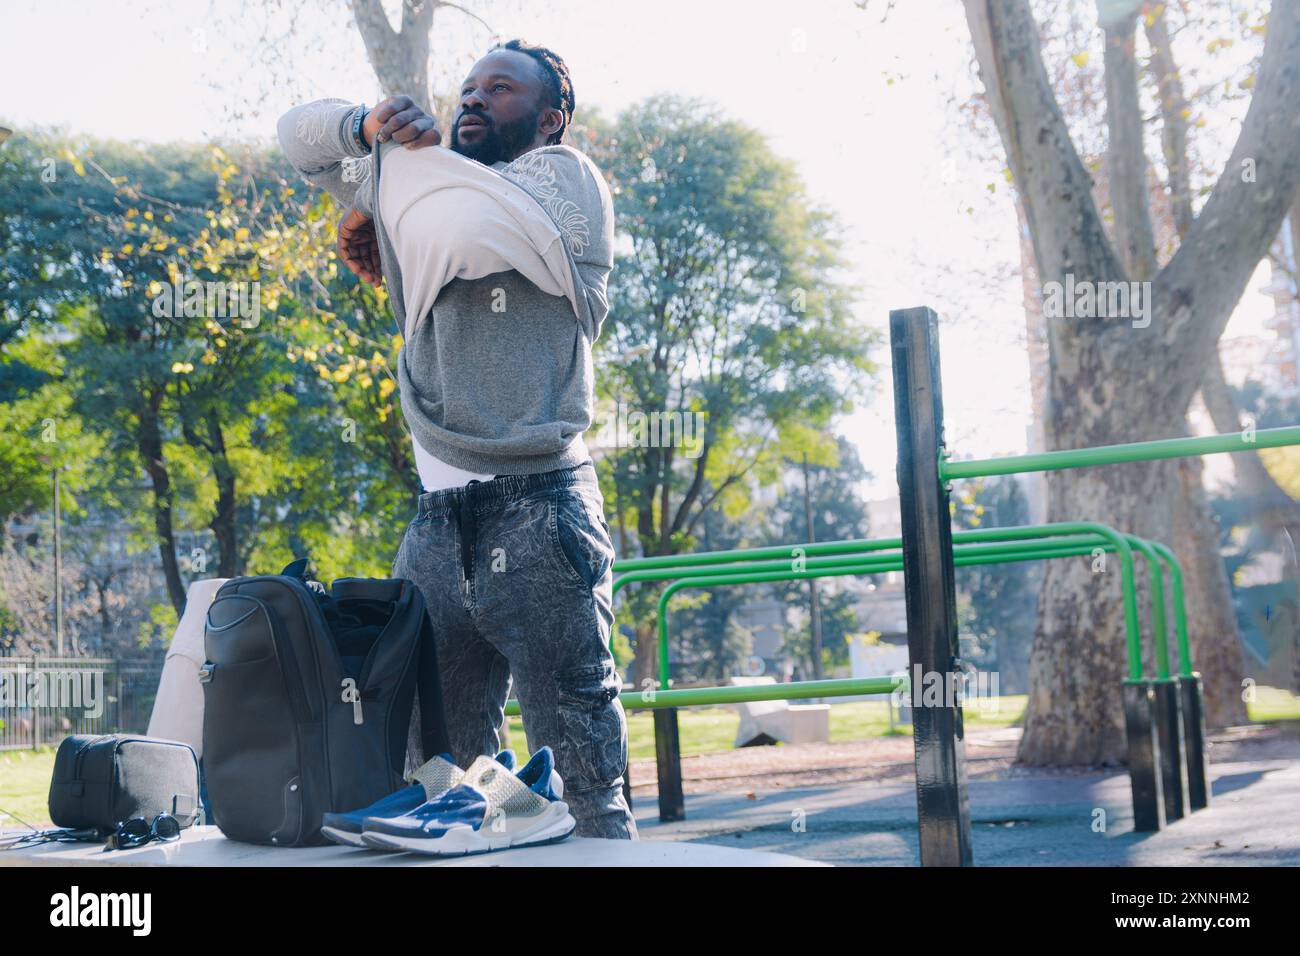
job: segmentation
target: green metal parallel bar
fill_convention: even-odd
[[[1112,543],[1121,560],[1121,583],[1125,609],[1125,626],[1131,679],[1141,679],[1141,657],[1132,550],[1126,540],[1112,528],[1096,522],[1060,522],[1049,524],[956,532],[953,536],[954,543],[977,543],[1048,538],[1060,535],[1094,534]],[[839,542],[775,546],[762,548],[636,559],[615,563],[615,570],[636,571],[676,569],[725,564],[738,559],[792,558],[797,549],[807,556],[858,554],[862,552],[901,548],[901,538],[857,539]],[[632,580],[625,575],[614,582],[614,591]]]
[[[794,550],[800,550],[806,558],[848,554],[891,549],[902,549],[901,537],[880,539],[848,539],[840,541],[796,544],[653,557],[624,559],[614,562],[613,569],[615,573],[669,568],[696,567],[762,559],[792,558]]]
[[[790,569],[795,558],[787,557],[779,559],[755,561],[712,566],[667,566],[650,569],[630,571],[615,579],[613,586],[614,593],[627,584],[647,581],[670,580],[684,577],[781,570]],[[867,549],[859,553],[849,553],[820,557],[799,558],[803,566],[812,569],[837,566],[847,562],[861,561],[865,556],[879,555],[878,549]],[[896,550],[891,556],[901,559],[901,553]]]
[[[901,549],[901,540],[897,538],[881,539],[854,539],[837,542],[800,544],[631,560],[615,564],[616,570],[626,570],[612,585],[615,594],[625,585],[641,581],[674,579],[701,573],[725,573],[781,569],[797,556],[806,568],[834,567],[844,556]],[[1154,601],[1153,620],[1155,629],[1158,666],[1168,670],[1167,629],[1163,603]],[[1175,594],[1175,615],[1185,621],[1179,633],[1180,660],[1186,659],[1185,603]],[[983,540],[979,531],[954,533],[954,543],[963,543]],[[1162,591],[1159,569],[1153,571],[1153,592]],[[748,564],[724,564],[738,560],[749,560]],[[1126,539],[1133,543],[1141,539],[1126,534]],[[1120,553],[1119,548],[1112,545],[1105,550]],[[1130,582],[1125,577],[1126,600]],[[1136,615],[1135,586],[1132,601]],[[1156,561],[1153,555],[1143,554],[1150,561]],[[1172,576],[1176,560],[1169,567]]]
[[[681,587],[671,587],[673,593],[687,585],[710,586],[695,576],[705,574],[727,579],[716,583],[756,583],[766,580],[794,580],[817,576],[873,573],[901,569],[901,555],[875,555],[873,562],[861,556],[901,548],[900,537],[801,544],[616,561],[615,570],[627,572],[614,581],[613,591],[635,581],[679,578],[688,573],[693,580],[680,582]],[[1131,547],[1126,539],[1107,526],[1091,522],[1066,522],[1053,524],[957,532],[952,536],[955,544],[967,545],[990,544],[1004,547],[962,548],[962,555],[955,555],[955,564],[1001,563],[1088,554],[1099,545],[1120,555],[1130,676],[1135,679],[1142,677]],[[795,577],[762,577],[747,581],[730,580],[734,574],[756,571],[757,566],[785,573],[796,550],[804,558],[803,567],[811,569]],[[1173,572],[1176,619],[1180,619],[1180,660],[1189,662],[1181,587],[1181,568]],[[660,598],[660,684],[667,687],[666,605],[669,593]],[[624,694],[623,699],[628,707],[645,706],[639,694]],[[789,699],[780,695],[795,685],[774,685],[775,696],[755,699]],[[780,559],[761,564],[735,565],[737,559]],[[826,691],[808,696],[851,695],[852,691]],[[506,713],[519,714],[517,700],[507,701]],[[1068,545],[1064,538],[1085,538]],[[659,700],[669,690],[655,692]],[[692,687],[692,692],[710,689]],[[819,569],[833,573],[818,575]],[[1174,559],[1170,571],[1178,566]]]
[[[752,567],[759,559],[772,559],[771,568],[777,569],[797,557],[803,557],[811,567],[813,561],[822,557],[852,555],[889,550],[901,551],[901,537],[876,539],[849,539],[833,542],[807,543],[621,560],[614,563],[613,571],[621,575],[614,580],[612,591],[616,593],[625,585],[640,581],[669,579],[682,576],[683,569],[699,569],[718,573],[731,572],[731,567],[711,567],[736,561],[735,570]],[[954,543],[971,543],[986,540],[984,531],[954,532]],[[1028,528],[1057,529],[1062,525],[1018,526],[1015,531],[1024,531]],[[1060,534],[1073,536],[1078,533],[1065,531]],[[1030,537],[1024,533],[1021,538]]]
[[[1220,453],[1252,451],[1268,448],[1300,445],[1300,426],[1285,427],[1199,437],[1187,437],[984,459],[953,461],[942,455],[939,462],[940,479],[947,480],[1055,470]]]
[[[899,537],[876,539],[849,539],[832,542],[818,542],[641,558],[621,559],[613,564],[614,573],[620,575],[614,582],[615,591],[622,585],[640,580],[664,579],[647,574],[643,577],[631,578],[626,574],[636,572],[671,571],[670,577],[682,568],[696,568],[733,563],[746,563],[766,559],[816,558],[857,554],[887,550],[901,550],[902,542]],[[978,531],[954,532],[954,543],[980,540]],[[1056,525],[1044,525],[1031,527],[1056,528]]]
[[[1000,541],[1050,537],[1055,535],[1092,533],[1102,537],[1115,546],[1121,565],[1121,585],[1124,602],[1124,615],[1130,679],[1141,680],[1142,670],[1134,565],[1131,547],[1123,535],[1106,525],[1096,522],[1059,522],[1050,524],[978,530],[961,533],[960,541]],[[959,540],[959,536],[954,534],[954,541]]]
[[[1133,548],[1143,555],[1146,560],[1152,592],[1152,612],[1154,636],[1154,654],[1157,678],[1165,681],[1170,677],[1169,670],[1164,591],[1162,577],[1163,565],[1153,547],[1147,542],[1132,535],[1125,535]]]
[[[908,686],[906,677],[875,677],[871,678],[839,679],[756,685],[674,689],[621,694],[619,698],[627,709],[654,709],[676,707],[727,704],[767,700],[807,699],[837,696],[865,696],[891,693],[895,688]],[[520,712],[517,700],[509,700],[505,709],[506,715],[517,716]]]
[[[788,561],[756,562],[752,566],[737,565],[717,567],[714,574],[701,569],[664,569],[641,573],[660,579],[671,576],[678,579],[660,597],[660,683],[666,688],[667,599],[686,586],[697,587],[738,583],[759,583],[833,576],[855,575],[902,570],[902,554],[876,554],[847,556],[807,560],[801,569],[791,568]],[[956,549],[955,561],[959,565],[987,564],[1089,554],[1099,545],[1114,548],[1098,536],[1086,535],[1083,540],[1065,537],[1031,542],[976,544],[962,546]]]
[[[954,539],[963,545],[960,554],[954,554],[954,564],[967,565],[1086,555],[1099,546],[1115,554],[1122,550],[1109,536],[1094,531],[1028,539],[1004,539],[1003,528],[956,533]],[[780,556],[785,559],[709,567],[674,566],[655,558],[654,569],[626,574],[615,582],[615,587],[636,581],[673,578],[726,577],[726,583],[754,583],[732,580],[733,574],[788,570],[792,551],[810,546],[797,545],[739,551],[706,553],[711,559],[732,558],[748,553]],[[832,558],[808,558],[803,565],[811,570],[823,569],[844,574],[878,573],[901,569],[901,555],[873,553],[898,546],[897,539],[857,540],[832,543]],[[1147,543],[1169,568],[1173,585],[1173,598],[1180,653],[1180,673],[1190,677],[1192,672],[1181,567],[1170,548],[1157,542],[1144,542],[1128,534],[1125,539],[1134,543]],[[745,699],[796,699],[799,684],[768,685],[768,696]],[[648,707],[641,694],[621,695],[628,708]],[[876,691],[828,690],[806,696],[849,696]],[[695,687],[684,691],[656,691],[657,700],[681,700],[661,697],[663,693],[699,693],[713,689]],[[666,648],[666,614],[661,610],[661,650]],[[506,714],[519,714],[517,701],[507,701]],[[660,656],[660,682],[667,684],[662,650]],[[852,555],[841,550],[846,545],[865,550]],[[693,696],[692,701],[711,703],[718,702]],[[1061,525],[1043,526],[1060,533]],[[991,538],[998,539],[981,546],[977,543]],[[688,706],[661,703],[657,706]],[[730,694],[738,688],[723,688]],[[781,696],[789,689],[790,697]]]
[[[902,559],[883,555],[864,558],[857,562],[846,562],[843,566],[801,571],[786,570],[684,578],[669,585],[660,596],[658,607],[659,627],[659,681],[662,688],[668,688],[669,668],[667,631],[667,605],[672,596],[684,588],[704,587],[866,574],[902,569]],[[996,554],[972,553],[967,547],[954,556],[954,563],[959,566],[1005,563],[1090,554],[1098,546],[1094,540],[1069,545],[1052,542],[1041,542],[1027,547],[1005,548]],[[1122,554],[1128,547],[1127,542],[1118,537],[1110,543]],[[1140,648],[1129,647],[1130,667],[1136,653],[1140,678]],[[1131,577],[1132,565],[1130,552],[1128,565]],[[994,533],[1005,529],[989,529]]]
[[[757,560],[744,563],[702,567],[680,566],[668,566],[627,572],[615,580],[613,587],[615,593],[623,586],[632,583],[655,580],[668,580],[691,576],[712,575],[793,569],[813,569],[838,566],[846,562],[858,561],[868,555],[880,553],[878,548],[864,548],[861,553],[835,555],[826,557],[791,557],[775,560]],[[1026,547],[1024,543],[996,543],[988,545],[969,545],[971,553],[1000,553]],[[1061,543],[1078,543],[1078,536],[1062,536]],[[901,550],[893,548],[888,556],[901,560]],[[797,559],[800,568],[793,568],[791,563]]]
[[[982,546],[975,542],[962,548],[965,559],[958,559],[958,564],[989,563],[1089,554],[1104,537],[1091,532],[1075,533],[1068,532],[1056,538],[1042,535],[1031,541],[1018,541],[1014,538],[991,542]],[[848,574],[876,573],[902,569],[901,553],[890,555],[872,554],[883,549],[901,549],[901,538],[861,539],[825,543],[817,552],[830,552],[831,557],[806,559],[805,566]],[[629,572],[614,582],[614,590],[634,580],[654,580],[687,575],[713,574],[734,569],[752,571],[755,565],[740,565],[694,568],[671,567],[665,561],[698,556],[650,559],[654,566],[648,571]],[[742,554],[783,557],[784,560],[761,562],[764,567],[772,566],[772,573],[787,571],[794,550],[817,547],[813,545],[791,545],[757,549],[703,553],[710,561],[731,560]],[[661,598],[660,681],[662,687],[667,688],[666,650],[667,642],[664,636],[666,624],[665,603]],[[514,716],[520,713],[517,700],[506,701],[505,714]],[[631,694],[620,695],[627,707],[635,706],[630,701],[641,699]],[[827,692],[807,696],[851,696],[850,692]],[[794,684],[780,684],[777,688],[793,688]],[[846,548],[862,549],[857,553],[848,552]],[[754,699],[785,699],[778,696]],[[1079,537],[1089,539],[1080,543]],[[980,537],[988,536],[969,532]]]
[[[1183,571],[1172,549],[1161,542],[1149,542],[1156,553],[1164,560],[1170,573],[1175,621],[1175,627],[1179,653],[1179,672],[1182,677],[1191,678],[1194,672],[1187,626]]]
[[[889,693],[898,687],[908,685],[905,677],[874,677],[867,678],[793,682],[779,684],[659,690],[621,695],[626,707],[636,709],[654,709],[672,707],[725,704],[769,700],[806,699],[830,696],[864,696]]]

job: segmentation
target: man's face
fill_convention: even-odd
[[[529,55],[511,50],[496,50],[484,57],[474,65],[461,88],[460,105],[454,120],[450,149],[489,166],[500,161],[511,161],[523,153],[543,143],[552,130],[542,131],[544,89],[538,65]],[[558,116],[559,110],[550,110]]]

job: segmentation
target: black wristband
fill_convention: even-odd
[[[352,125],[352,136],[357,147],[366,152],[370,152],[371,148],[364,140],[363,129],[365,119],[369,112],[363,103],[357,109]]]

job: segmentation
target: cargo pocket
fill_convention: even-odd
[[[621,704],[617,701],[620,685],[613,661],[557,671],[559,729],[560,735],[556,764],[567,791],[584,791],[611,785],[620,778],[626,765],[627,753],[626,725]]]
[[[552,530],[561,559],[577,583],[587,588],[594,588],[608,572],[613,562],[613,548],[603,516],[597,513],[599,509],[579,491],[560,491],[555,497]]]

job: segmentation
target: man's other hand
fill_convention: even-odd
[[[390,140],[411,149],[440,145],[441,135],[435,118],[426,114],[409,96],[397,95],[384,100],[368,113],[363,124],[363,136],[370,146]]]
[[[377,288],[382,282],[382,272],[375,226],[372,219],[351,207],[339,225],[337,246],[340,257],[347,267],[363,281]]]

